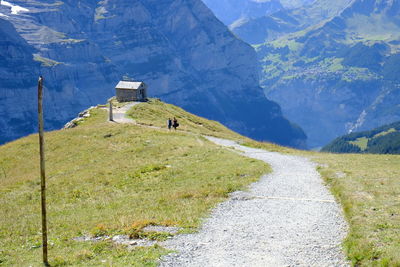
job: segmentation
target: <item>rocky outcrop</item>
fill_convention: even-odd
[[[282,116],[279,106],[265,98],[258,81],[256,54],[250,46],[235,38],[200,0],[128,1],[119,0],[94,2],[66,0],[62,2],[26,0],[22,1],[12,1],[28,10],[19,14],[13,14],[2,5],[0,12],[7,15],[5,19],[12,23],[20,37],[34,50],[31,62],[46,79],[47,95],[47,125],[51,128],[60,127],[75,114],[89,106],[103,103],[114,94],[114,85],[124,76],[146,81],[149,86],[149,96],[161,98],[165,101],[178,105],[196,114],[219,121],[236,131],[254,138],[294,146],[304,146],[306,138],[302,130],[294,126]]]
[[[91,115],[90,111],[96,107],[90,107],[90,108],[79,113],[77,118],[75,118],[72,120],[68,122],[64,125],[63,129],[69,129],[74,128],[79,125],[79,123],[83,121],[85,118],[89,118]]]

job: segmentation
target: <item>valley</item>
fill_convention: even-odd
[[[298,7],[282,9],[277,12],[249,19],[245,22],[231,27],[232,31],[255,48],[259,59],[261,84],[267,96],[281,105],[284,115],[303,128],[307,135],[310,148],[321,147],[337,137],[350,132],[367,130],[399,120],[398,98],[399,88],[398,74],[399,32],[399,1],[375,1],[353,0],[333,1],[317,0],[310,4],[305,3]]]

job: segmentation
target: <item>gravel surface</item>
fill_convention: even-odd
[[[121,123],[135,123],[135,122],[132,118],[126,117],[126,113],[129,109],[138,104],[143,103],[141,102],[132,102],[120,108],[114,107],[113,108],[113,118],[114,122]]]
[[[343,218],[341,209],[324,185],[316,169],[316,165],[305,158],[280,154],[241,146],[231,141],[208,137],[208,139],[220,145],[231,147],[241,151],[245,156],[265,161],[273,167],[273,173],[262,177],[260,181],[251,185],[247,192],[234,192],[229,200],[217,206],[198,233],[193,234],[179,235],[172,239],[164,242],[163,246],[178,252],[166,256],[161,259],[160,266],[292,266],[348,266],[341,248],[341,243],[347,232],[347,225]]]

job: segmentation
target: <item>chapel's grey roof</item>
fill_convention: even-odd
[[[115,88],[118,89],[122,89],[135,90],[139,89],[139,87],[144,83],[142,82],[123,81],[120,81],[116,86]]]

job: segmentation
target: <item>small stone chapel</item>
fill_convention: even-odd
[[[121,81],[115,86],[116,92],[116,97],[119,102],[140,101],[147,101],[147,86],[144,82],[134,81]]]

